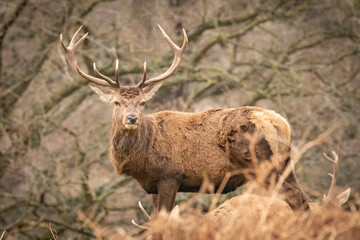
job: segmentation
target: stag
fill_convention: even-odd
[[[327,161],[328,161],[332,164],[333,172],[328,174],[331,176],[332,180],[327,194],[323,196],[323,198],[321,204],[312,202],[309,203],[310,210],[315,212],[325,208],[337,208],[347,202],[350,196],[351,188],[348,188],[335,196],[336,181],[339,169],[338,164],[339,159],[339,155],[334,151],[332,151],[333,158],[330,158],[327,154],[323,153],[323,155]]]
[[[255,163],[268,162],[274,162],[274,169],[270,172],[278,178],[288,164],[291,164],[290,155],[290,137],[291,133],[289,124],[282,116],[275,112],[261,108],[248,106],[228,109],[214,109],[197,113],[166,111],[145,115],[144,110],[145,104],[154,94],[166,78],[174,74],[181,60],[188,43],[187,35],[183,28],[183,35],[184,39],[182,47],[177,46],[159,25],[162,35],[174,53],[174,57],[170,68],[160,75],[146,80],[146,61],[144,65],[143,79],[135,86],[121,86],[119,79],[119,61],[116,59],[114,80],[98,71],[95,62],[93,66],[98,77],[91,76],[80,69],[75,53],[88,34],[88,32],[76,42],[81,26],[73,36],[68,47],[64,44],[62,34],[60,40],[69,66],[82,77],[90,82],[90,86],[100,97],[104,101],[113,104],[112,125],[109,152],[111,161],[117,173],[132,176],[148,194],[152,194],[155,212],[162,208],[171,211],[177,192],[194,192],[198,191],[205,176],[218,188],[227,173],[243,169],[252,169]],[[285,179],[282,190],[287,193],[286,201],[294,210],[303,207],[308,208],[308,199],[306,195],[301,189],[293,171]],[[244,171],[230,178],[223,189],[223,193],[232,191],[246,182],[248,178]],[[251,141],[250,136],[257,136],[256,141]],[[250,142],[254,143],[252,148]]]

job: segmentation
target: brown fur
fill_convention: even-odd
[[[138,97],[140,94],[140,89],[132,87],[123,87],[118,90],[120,96],[124,97],[125,98],[130,99]]]
[[[288,204],[283,200],[260,195],[245,193],[239,196],[236,196],[224,202],[220,206],[204,215],[208,221],[219,226],[226,226],[226,224],[232,220],[241,221],[245,221],[250,226],[252,226],[259,223],[264,216],[266,219],[275,218],[281,218],[285,220],[294,216],[294,213]],[[309,203],[310,212],[319,213],[333,209],[340,208],[342,204],[348,200],[350,192],[350,188],[337,195],[331,202],[327,201],[320,203]]]
[[[220,206],[206,214],[206,219],[219,225],[226,225],[229,221],[231,219],[245,220],[250,226],[258,223],[262,217],[271,218],[277,217],[284,218],[289,218],[294,215],[294,213],[286,202],[280,199],[266,196],[245,193],[239,196],[236,196],[224,202]],[[310,202],[309,207],[311,212],[319,213],[338,208],[347,201],[350,195],[350,187],[332,199],[328,199],[329,195],[323,202],[319,203]]]
[[[257,195],[249,194],[245,194],[231,198],[223,203],[217,208],[210,212],[206,214],[206,219],[211,222],[218,225],[226,225],[229,221],[234,220],[241,221],[245,221],[251,226],[258,224],[264,216],[266,219],[273,218],[283,218],[284,220],[294,215],[293,211],[288,204],[284,201],[280,199]]]
[[[226,173],[239,169],[252,168],[252,161],[249,150],[249,142],[248,137],[256,133],[261,137],[255,146],[256,157],[259,162],[267,161],[271,159],[275,152],[289,158],[290,132],[289,126],[283,118],[271,111],[255,107],[241,107],[230,109],[214,109],[198,113],[190,113],[165,111],[142,116],[141,123],[136,130],[123,129],[118,122],[118,116],[113,117],[113,127],[111,135],[110,158],[118,174],[124,174],[134,177],[148,194],[159,194],[154,197],[154,204],[159,208],[164,207],[171,211],[176,192],[180,191],[187,192],[194,192],[199,190],[205,175],[218,188]],[[293,194],[287,199],[291,207],[295,209],[307,204],[307,197],[301,190],[293,173],[292,172],[285,182],[285,189]],[[242,173],[230,178],[223,192],[233,191],[248,180]],[[258,116],[266,116],[260,120]],[[279,147],[284,144],[288,147]]]

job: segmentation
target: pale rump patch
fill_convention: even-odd
[[[269,110],[262,109],[259,111],[253,111],[251,115],[251,121],[255,124],[257,129],[264,135],[266,139],[269,143],[272,151],[275,156],[280,155],[288,154],[288,150],[290,146],[291,136],[291,131],[290,126],[286,119],[279,114],[273,111]]]

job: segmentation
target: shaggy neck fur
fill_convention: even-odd
[[[154,127],[151,121],[148,117],[144,116],[141,124],[135,129],[130,130],[125,128],[122,124],[119,126],[114,117],[112,127],[110,153],[113,163],[117,166],[116,169],[119,174],[123,174],[130,175],[136,178],[137,175],[144,173],[144,166],[146,165],[146,161],[149,149],[151,146],[154,138],[153,133],[154,132],[153,127]]]

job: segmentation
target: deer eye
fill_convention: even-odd
[[[117,101],[116,101],[113,103],[117,106],[120,106],[120,103]]]
[[[143,102],[142,103],[141,101],[140,106],[144,106],[145,105],[145,101]]]

